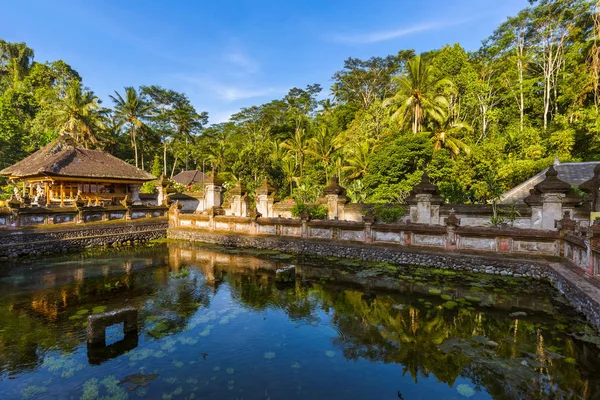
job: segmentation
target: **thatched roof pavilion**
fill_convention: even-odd
[[[79,193],[81,198],[106,203],[121,199],[129,193],[135,202],[139,201],[138,194],[142,183],[156,179],[153,175],[138,168],[103,151],[86,149],[77,146],[71,137],[64,135],[15,164],[0,171],[0,175],[6,176],[13,181],[18,181],[22,183],[22,195],[43,197],[47,206],[56,203],[62,205],[66,202],[71,203]]]

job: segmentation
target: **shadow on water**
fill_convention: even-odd
[[[152,392],[158,398],[371,398],[398,398],[398,389],[405,398],[593,398],[600,393],[600,338],[548,283],[536,281],[331,258],[298,257],[273,251],[245,250],[181,243],[40,260],[0,267],[0,391],[4,398],[138,398]],[[107,346],[87,344],[85,330],[89,316],[132,306],[139,311],[138,330]]]

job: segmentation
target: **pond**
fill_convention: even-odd
[[[548,283],[519,279],[329,258],[301,258],[272,251],[244,250],[185,243],[164,243],[146,247],[101,251],[3,265],[0,269],[0,391],[2,399],[339,399],[383,399],[592,398],[600,394],[600,338]],[[107,328],[107,347],[86,345],[87,316],[132,306],[139,310],[139,332],[124,336],[118,325]]]

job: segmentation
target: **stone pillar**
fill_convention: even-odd
[[[457,244],[456,235],[456,229],[460,224],[460,219],[457,218],[453,209],[449,215],[446,219],[445,224],[446,222],[446,249],[455,249]]]
[[[374,217],[372,211],[372,209],[369,209],[365,215],[363,216],[364,230],[364,241],[367,243],[372,243],[373,241],[372,225],[374,221]]]
[[[182,205],[180,205],[178,201],[175,201],[170,207],[168,212],[169,218],[170,221],[173,226],[179,226],[179,216]]]
[[[300,217],[301,219],[301,237],[303,238],[307,238],[309,237],[308,230],[307,222],[310,220],[310,216],[308,212],[308,211],[305,210]]]
[[[242,182],[239,180],[235,187],[230,191],[231,196],[231,206],[230,208],[232,215],[239,216],[246,216],[247,214],[249,203],[247,199],[246,193],[246,189]]]
[[[343,209],[343,204],[349,203],[349,199],[346,195],[346,189],[339,185],[339,179],[337,176],[333,176],[330,181],[328,186],[324,188],[321,198],[319,200],[320,203],[326,203],[328,210],[328,219],[333,220],[339,219],[344,220]]]
[[[439,195],[438,189],[436,185],[430,183],[427,173],[424,172],[421,179],[421,182],[415,186],[406,201],[410,206],[410,221],[413,223],[436,225],[440,225],[440,205],[444,202],[443,198]]]
[[[541,193],[542,211],[541,229],[546,230],[557,230],[556,222],[562,218],[563,214],[563,202],[568,202],[572,195],[571,185],[557,178],[558,173],[552,164],[547,170],[545,179],[533,188]]]
[[[257,211],[264,217],[274,217],[273,210],[273,203],[279,199],[275,195],[276,189],[269,185],[267,178],[265,178],[262,185],[256,190],[256,203]]]
[[[138,205],[142,203],[139,197],[139,193],[141,188],[141,184],[129,184],[129,190],[131,194],[131,198],[133,202],[134,205]]]
[[[221,207],[222,201],[222,182],[217,178],[214,169],[211,175],[208,176],[205,181],[205,206],[207,210],[208,210],[214,207],[218,208]]]
[[[531,216],[530,229],[542,229],[542,206],[543,204],[542,199],[542,195],[540,191],[536,189],[531,189],[529,194],[524,200],[525,203],[531,207]]]
[[[157,197],[157,205],[160,206],[167,206],[168,202],[167,189],[169,182],[166,177],[163,173],[162,178],[158,184],[156,186],[158,194]]]

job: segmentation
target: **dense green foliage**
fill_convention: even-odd
[[[373,210],[373,214],[378,222],[391,223],[397,222],[405,215],[406,211],[405,207],[400,205],[390,204],[379,204],[374,206]]]
[[[494,198],[497,187],[504,191],[540,171],[558,157],[561,161],[599,160],[600,143],[600,3],[596,0],[531,0],[531,5],[499,26],[477,51],[469,52],[457,44],[419,54],[410,49],[385,57],[373,57],[367,60],[349,58],[334,76],[329,97],[322,99],[320,84],[291,89],[283,98],[239,110],[227,123],[207,126],[208,114],[196,111],[184,94],[155,86],[128,88],[111,96],[113,109],[106,108],[70,66],[62,61],[42,63],[33,62],[33,51],[24,44],[0,41],[0,147],[3,166],[9,165],[56,137],[59,132],[69,133],[85,146],[102,148],[147,170],[159,156],[162,172],[169,176],[184,168],[215,169],[231,186],[240,179],[253,191],[266,176],[279,191],[279,196],[306,203],[313,202],[331,175],[338,175],[353,201],[389,202],[403,200],[425,170],[450,202],[483,202]]]
[[[327,207],[323,206],[312,205],[308,205],[303,203],[298,203],[292,208],[291,212],[294,217],[300,217],[306,212],[311,219],[323,220],[327,218]]]

